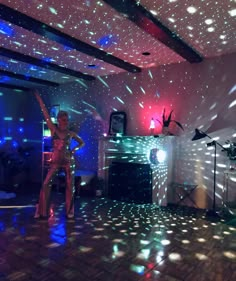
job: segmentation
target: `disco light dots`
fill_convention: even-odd
[[[206,19],[205,22],[208,26],[209,25],[213,23],[213,20],[211,19]]]
[[[227,12],[231,15],[229,16],[233,17],[236,16],[236,9],[233,9]]]
[[[214,27],[211,27],[207,28],[207,31],[210,32],[214,32],[215,30],[215,28]]]
[[[192,6],[191,6],[187,8],[187,12],[191,14],[193,14],[197,12],[197,8],[196,8]]]
[[[49,7],[49,11],[53,14],[57,15],[58,13],[56,9],[52,7]]]

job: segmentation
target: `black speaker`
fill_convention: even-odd
[[[108,192],[108,196],[112,199],[132,203],[143,204],[148,203],[152,203],[152,172],[151,168],[149,164],[144,164],[121,162],[112,162],[109,168]]]

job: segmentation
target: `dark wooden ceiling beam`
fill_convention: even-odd
[[[10,84],[0,82],[0,88],[4,88],[16,90],[25,91],[30,91],[31,89],[27,87],[21,86]]]
[[[59,66],[59,65],[44,61],[27,55],[7,49],[3,47],[0,47],[0,55],[6,57],[19,61],[23,62],[28,64],[35,65],[42,68],[62,73],[71,76],[90,81],[95,79],[96,78],[90,75],[86,75],[80,72],[74,70]]]
[[[3,4],[0,4],[0,17],[6,21],[40,35],[50,40],[54,41],[63,45],[71,48],[83,53],[101,60],[117,67],[133,73],[141,72],[141,69],[138,67],[122,60],[112,55],[90,45],[80,40],[70,36],[44,23],[26,15],[7,6]]]
[[[199,54],[172,31],[165,26],[155,17],[147,10],[143,6],[139,4],[134,0],[127,0],[123,1],[119,0],[102,0],[120,13],[127,15],[129,19],[146,32],[168,47],[174,51],[189,62],[192,63],[197,63],[202,61],[203,59],[200,54]]]
[[[28,76],[29,75],[25,75],[14,73],[9,71],[3,70],[0,69],[0,75],[6,76],[17,79],[25,81],[30,82],[36,83],[42,85],[56,87],[60,85],[60,84],[46,80],[36,78]]]

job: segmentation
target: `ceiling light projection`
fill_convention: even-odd
[[[16,10],[13,9],[5,5],[0,4],[0,14],[1,18],[13,24],[23,28],[29,31],[42,36],[52,41],[56,42],[79,52],[95,58],[112,65],[125,70],[129,72],[136,73],[141,72],[140,68],[125,61],[93,46],[85,42],[80,40],[74,36],[71,36],[67,33],[62,32],[56,28],[52,27],[50,23],[43,22]],[[101,44],[104,46],[115,43],[115,37],[110,35],[107,37],[102,38]]]
[[[191,14],[193,14],[197,12],[197,8],[196,8],[192,6],[191,6],[187,8],[187,12]]]
[[[4,35],[12,37],[14,34],[14,29],[12,28],[7,24],[1,21],[0,22],[0,33],[4,34]]]
[[[97,43],[100,47],[105,48],[107,48],[117,43],[117,39],[116,36],[115,36],[111,34],[110,35],[106,35],[100,38]]]
[[[8,81],[11,79],[7,76],[3,75],[2,76],[0,72],[0,82],[4,82],[3,83]]]
[[[197,63],[202,61],[202,57],[175,33],[166,26],[158,19],[154,16],[153,9],[150,11],[140,4],[138,4],[134,1],[129,0],[125,1],[113,0],[104,0],[106,3],[119,12],[127,16],[127,18],[135,24],[145,32],[162,43],[168,47],[183,58],[192,63]],[[190,11],[193,11],[192,7],[190,7]]]
[[[65,74],[86,80],[90,81],[95,79],[96,78],[90,75],[86,75],[78,71],[77,71],[63,67],[53,63],[44,61],[41,59],[35,58],[18,52],[7,49],[3,47],[0,47],[0,55],[4,57],[10,58],[12,63],[13,63],[13,58],[15,63],[22,62],[30,64],[30,68],[32,65],[40,67],[49,70]]]
[[[236,9],[231,9],[233,10],[228,11],[231,17],[235,17],[236,15]]]

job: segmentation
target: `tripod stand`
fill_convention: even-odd
[[[208,143],[207,142],[207,147],[214,146],[214,161],[213,178],[213,198],[212,209],[211,209],[207,211],[207,215],[213,217],[219,217],[219,216],[216,211],[216,155],[217,145],[219,145],[223,150],[224,151],[226,150],[221,144],[214,140],[212,142]],[[206,137],[213,139],[207,134],[197,129],[195,129],[195,135],[192,139],[192,141],[198,140],[203,138]]]

